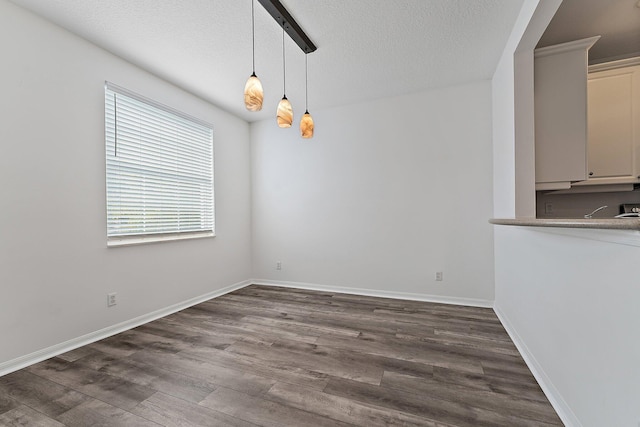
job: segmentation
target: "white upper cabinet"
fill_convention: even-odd
[[[536,189],[565,189],[570,187],[572,182],[587,180],[587,86],[588,50],[601,37],[597,36],[562,44],[536,49],[534,71],[535,109],[535,139]]]
[[[588,168],[588,180],[585,184],[634,183],[639,182],[640,168],[640,65],[636,65],[593,72],[588,75]]]

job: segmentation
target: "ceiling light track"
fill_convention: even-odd
[[[258,0],[259,2],[284,30],[290,37],[300,48],[306,54],[313,52],[318,49],[279,0]]]

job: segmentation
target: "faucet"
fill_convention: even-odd
[[[602,210],[608,207],[607,204],[596,209],[590,213],[589,214],[585,214],[584,217],[585,218],[589,219],[593,217],[593,215],[601,210]]]

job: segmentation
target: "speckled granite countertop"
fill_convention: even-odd
[[[640,218],[610,218],[605,219],[597,218],[586,219],[575,218],[539,219],[533,218],[513,219],[509,219],[493,218],[488,221],[492,224],[501,225],[522,226],[545,227],[577,228],[600,229],[633,230],[640,230]]]

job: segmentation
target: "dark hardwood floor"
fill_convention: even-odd
[[[61,355],[0,378],[0,425],[15,426],[342,426],[539,426],[562,424],[491,309],[487,309],[260,286],[250,286],[123,333]]]

